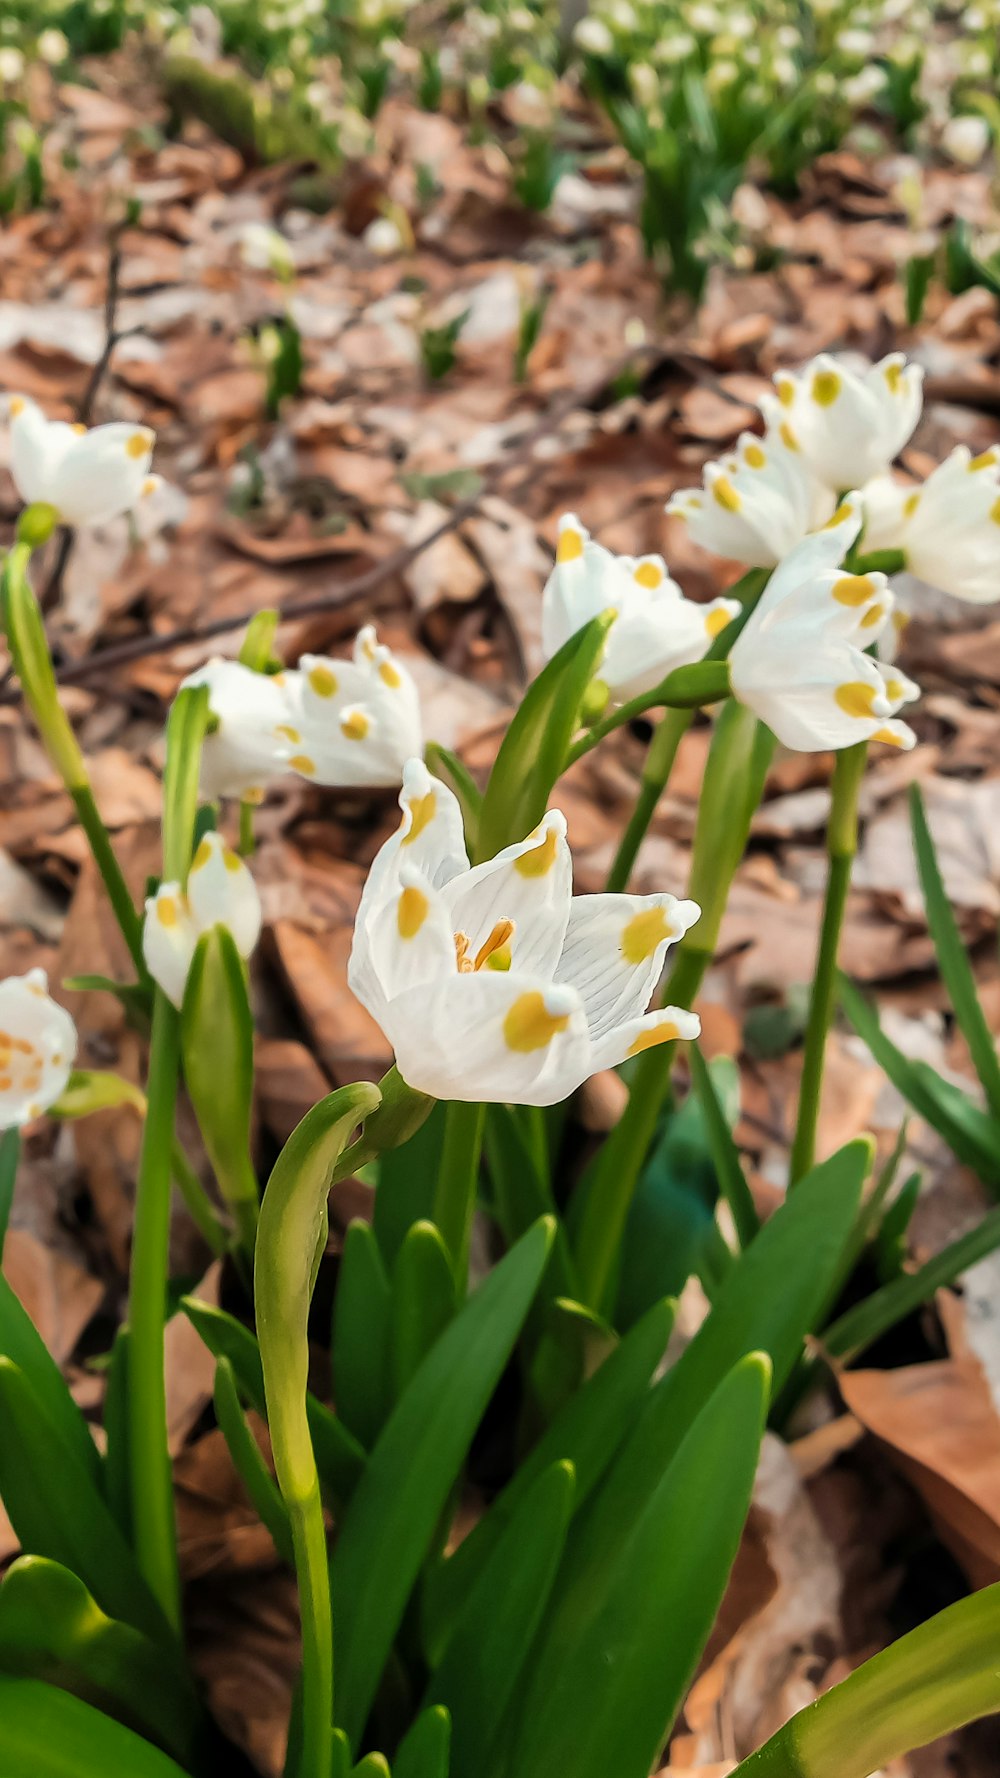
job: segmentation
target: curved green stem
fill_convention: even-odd
[[[159,989],[154,999],[146,1114],[137,1182],[128,1312],[130,1355],[127,1369],[130,1497],[134,1540],[139,1565],[170,1624],[180,1627],[180,1596],[172,1484],[167,1444],[164,1350],[175,1110],[179,1064],[178,1014]]]
[[[460,1289],[464,1292],[468,1270],[469,1250],[485,1122],[485,1105],[453,1101],[447,1105],[442,1149],[434,1195],[433,1218],[452,1257]]]
[[[827,832],[828,876],[816,968],[810,997],[796,1131],[791,1154],[789,1182],[792,1186],[813,1166],[827,1042],[834,1012],[838,950],[853,861],[856,853],[858,799],[867,757],[867,744],[861,743],[837,753],[832,786],[832,803]]]
[[[140,980],[147,980],[142,948],[142,922],[137,912],[106,828],[100,816],[91,788],[89,783],[68,788],[93,856],[105,885],[112,908]]]

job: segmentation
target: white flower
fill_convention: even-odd
[[[885,86],[886,76],[884,69],[877,65],[869,65],[842,82],[842,93],[851,106],[860,109],[868,105]]]
[[[77,1049],[77,1035],[72,1018],[47,993],[47,977],[42,969],[35,969],[23,976],[12,976],[0,981],[0,1130],[19,1127],[38,1116],[59,1098],[68,1080]]]
[[[48,28],[41,32],[37,41],[37,49],[40,56],[47,64],[54,66],[63,62],[68,58],[70,46],[65,34],[57,28]]]
[[[375,628],[369,624],[358,633],[351,661],[308,655],[302,657],[291,687],[292,727],[288,732],[295,749],[288,763],[294,771],[316,783],[343,788],[399,785],[405,761],[423,748],[419,699],[413,679],[399,658],[377,643]]]
[[[835,40],[837,47],[844,56],[863,60],[870,56],[874,47],[874,40],[871,33],[865,30],[853,29],[844,29],[838,33]]]
[[[602,20],[589,16],[580,20],[573,31],[573,41],[577,48],[587,54],[599,57],[612,55],[614,50],[614,39],[607,25]]]
[[[957,446],[920,486],[898,484],[889,476],[878,478],[864,489],[866,521],[865,549],[902,548],[908,571],[933,586],[971,602],[992,603],[1000,599],[1000,448],[994,446],[974,458],[966,446]]]
[[[941,138],[942,150],[954,161],[964,166],[971,167],[978,165],[990,146],[991,132],[987,119],[981,115],[961,114],[949,118],[942,131]]]
[[[290,244],[280,232],[266,224],[252,221],[241,228],[239,236],[240,251],[243,262],[248,268],[271,272],[274,276],[286,280],[295,276],[295,263]]]
[[[204,742],[201,770],[201,787],[205,798],[238,797],[251,802],[262,801],[268,779],[289,767],[297,745],[290,688],[295,676],[283,672],[272,676],[260,673],[235,660],[216,657],[185,678],[180,689],[207,685],[213,725]]]
[[[254,880],[243,861],[227,846],[218,832],[205,833],[196,851],[189,874],[186,895],[175,881],[161,884],[155,896],[146,900],[146,917],[143,929],[143,955],[151,977],[178,1009],[181,1005],[190,967],[200,936],[219,924],[229,929],[241,957],[248,959],[256,945],[261,925],[261,908]]]
[[[854,489],[886,469],[909,439],[921,414],[923,370],[915,364],[907,364],[903,354],[895,353],[860,372],[824,354],[813,359],[799,373],[781,372],[774,378],[777,396],[763,396],[761,406],[773,432],[786,421],[811,470],[835,493]]]
[[[10,419],[10,468],[18,493],[26,504],[41,502],[54,506],[62,523],[73,526],[100,526],[134,507],[150,483],[149,469],[155,434],[147,427],[118,422],[90,429],[60,421],[48,421],[35,403],[26,397],[15,395],[8,399],[7,409]]]
[[[25,66],[25,60],[22,52],[14,47],[8,46],[0,49],[0,85],[16,85],[23,77]]]
[[[741,434],[735,453],[705,466],[703,490],[687,489],[673,494],[665,510],[684,519],[694,540],[701,546],[752,567],[773,567],[811,530],[827,521],[834,507],[834,496],[818,482],[797,446],[789,422],[780,422],[779,432],[762,440],[749,433]]]
[[[593,1073],[657,1043],[698,1035],[697,1017],[673,1007],[645,1014],[669,948],[699,916],[697,905],[665,894],[572,896],[572,865],[562,814],[552,810],[530,837],[470,870],[457,798],[416,759],[406,763],[401,796],[402,823],[375,858],[360,904],[349,966],[349,985],[390,1039],[401,1075],[412,1088],[442,1099],[546,1105],[564,1099]]]
[[[730,654],[732,693],[766,723],[785,746],[796,751],[839,749],[871,738],[909,749],[916,739],[910,727],[894,718],[901,705],[919,695],[919,688],[893,668],[863,651],[877,640],[890,618],[893,602],[884,575],[841,573],[840,564],[861,530],[861,501],[856,494],[848,497],[825,530],[803,540],[778,567]]]
[[[381,216],[374,219],[365,229],[361,238],[365,246],[378,257],[393,257],[403,250],[403,238],[399,226],[391,217]]]
[[[543,647],[548,658],[590,620],[611,608],[618,614],[609,634],[600,675],[618,702],[653,689],[672,669],[702,659],[711,641],[740,609],[736,602],[722,598],[703,605],[685,599],[659,556],[619,557],[593,541],[573,513],[560,518],[556,562],[543,593],[542,622]]]

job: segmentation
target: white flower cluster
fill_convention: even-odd
[[[3,404],[9,424],[10,468],[17,492],[26,504],[43,503],[54,508],[60,523],[79,528],[101,526],[131,510],[160,486],[159,478],[149,474],[155,435],[148,427],[119,422],[88,429],[81,424],[49,420],[35,402],[22,394],[8,395]]]

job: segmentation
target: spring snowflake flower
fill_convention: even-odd
[[[861,373],[824,354],[814,358],[800,373],[781,372],[774,378],[777,396],[765,396],[760,404],[773,433],[786,423],[809,467],[827,487],[837,493],[853,489],[885,471],[912,435],[922,410],[922,368],[906,363],[904,355],[895,352]]]
[[[281,233],[269,225],[258,222],[252,222],[243,226],[239,234],[240,253],[244,264],[251,269],[268,271],[281,280],[287,281],[295,276],[295,263],[290,245]]]
[[[0,982],[0,1130],[19,1127],[37,1117],[60,1097],[68,1081],[77,1049],[77,1033],[71,1016],[48,995],[46,972],[36,969],[23,976],[11,976]]]
[[[293,711],[288,735],[294,745],[288,766],[313,782],[335,787],[388,787],[400,784],[404,762],[423,748],[419,699],[414,681],[400,659],[378,642],[374,626],[368,625],[358,632],[351,661],[308,655],[302,657],[291,687]]]
[[[212,724],[203,746],[200,787],[207,800],[234,796],[253,803],[262,802],[268,780],[290,766],[296,743],[291,694],[292,674],[265,675],[237,661],[217,656],[185,678],[180,689],[208,685]]]
[[[895,717],[902,705],[919,695],[919,688],[890,665],[865,653],[891,620],[893,600],[884,575],[843,572],[840,565],[861,530],[861,498],[850,495],[824,530],[799,543],[778,567],[730,654],[732,693],[766,723],[785,746],[796,751],[838,749],[873,738],[908,750],[916,742],[912,729]]]
[[[651,690],[674,668],[702,659],[712,639],[741,609],[736,601],[720,598],[702,606],[684,597],[659,556],[620,557],[594,542],[573,513],[560,518],[555,567],[543,592],[542,625],[543,647],[549,658],[576,632],[598,614],[612,608],[618,613],[609,635],[600,675],[618,702]]]
[[[201,839],[190,868],[186,894],[176,882],[161,883],[156,895],[146,900],[146,917],[143,929],[143,954],[149,974],[176,1007],[181,1007],[190,966],[200,937],[218,924],[229,928],[240,955],[247,960],[256,946],[261,926],[261,906],[254,881],[248,868],[217,832],[209,832]]]
[[[402,823],[374,860],[360,904],[349,966],[349,985],[389,1038],[402,1078],[416,1090],[442,1099],[546,1105],[564,1099],[592,1074],[658,1043],[699,1034],[697,1016],[673,1007],[646,1013],[668,949],[699,917],[698,905],[665,894],[572,896],[572,862],[562,814],[550,811],[532,835],[470,870],[458,802],[452,792],[415,759],[406,764],[401,795]]]
[[[993,447],[974,457],[966,446],[957,446],[920,486],[898,484],[889,476],[878,478],[863,490],[866,518],[865,549],[899,548],[904,552],[907,571],[933,586],[973,603],[992,603],[1000,599],[1000,448]]]
[[[941,133],[941,148],[954,162],[967,167],[977,167],[991,144],[991,129],[986,117],[972,114],[961,114],[949,118]]]
[[[37,405],[27,397],[14,394],[6,403],[10,424],[10,469],[19,495],[26,504],[43,503],[54,507],[62,523],[77,527],[101,526],[135,507],[145,493],[152,492],[157,482],[149,473],[154,434],[148,427],[116,422],[92,428],[47,419]]]
[[[779,434],[762,440],[747,432],[740,436],[736,451],[722,460],[705,465],[703,489],[687,489],[674,494],[665,510],[684,519],[694,540],[703,547],[752,567],[774,567],[807,533],[830,518],[835,502],[834,497],[815,477],[798,448],[788,421],[779,422]]]

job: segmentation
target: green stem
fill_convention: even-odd
[[[858,574],[881,572],[890,575],[902,572],[906,567],[906,556],[904,550],[888,548],[863,554],[854,560],[851,571]]]
[[[239,852],[242,857],[247,858],[251,857],[255,851],[254,821],[255,805],[251,802],[245,800],[240,802],[239,813]]]
[[[302,1643],[301,1738],[298,1772],[301,1778],[331,1778],[333,1767],[332,1711],[334,1664],[332,1613],[325,1529],[318,1481],[304,1499],[286,1498],[291,1525],[299,1600]]]
[[[180,1625],[180,1597],[172,1484],[166,1437],[166,1395],[164,1365],[164,1325],[166,1314],[174,1121],[179,1065],[179,1029],[177,1013],[159,989],[154,1000],[146,1115],[137,1181],[128,1311],[130,1355],[127,1369],[130,1485],[133,1534],[140,1568],[173,1627]]]
[[[226,1229],[211,1204],[192,1165],[188,1160],[179,1142],[175,1139],[172,1145],[171,1162],[173,1177],[191,1217],[206,1243],[216,1257],[223,1257],[229,1249],[230,1239]]]
[[[444,1136],[434,1196],[433,1219],[452,1257],[460,1287],[464,1289],[468,1269],[469,1251],[485,1122],[485,1108],[481,1103],[449,1102],[446,1110]]]
[[[16,1128],[7,1128],[0,1133],[0,1260],[2,1260],[4,1244],[12,1206],[21,1146],[20,1130]]]
[[[147,980],[142,948],[142,922],[136,910],[105,826],[99,814],[92,790],[89,783],[68,787],[96,864],[103,880],[117,921],[140,979]]]
[[[833,776],[831,809],[827,832],[828,876],[816,968],[811,992],[797,1122],[790,1163],[790,1185],[794,1185],[813,1166],[827,1041],[835,1006],[837,956],[852,867],[857,847],[857,816],[859,792],[867,757],[867,744],[861,743],[838,752]]]
[[[693,712],[669,708],[660,720],[649,747],[641,776],[639,795],[616,854],[606,885],[608,892],[620,893],[626,890],[636,859],[658,803],[666,787],[682,737],[691,724]]]

